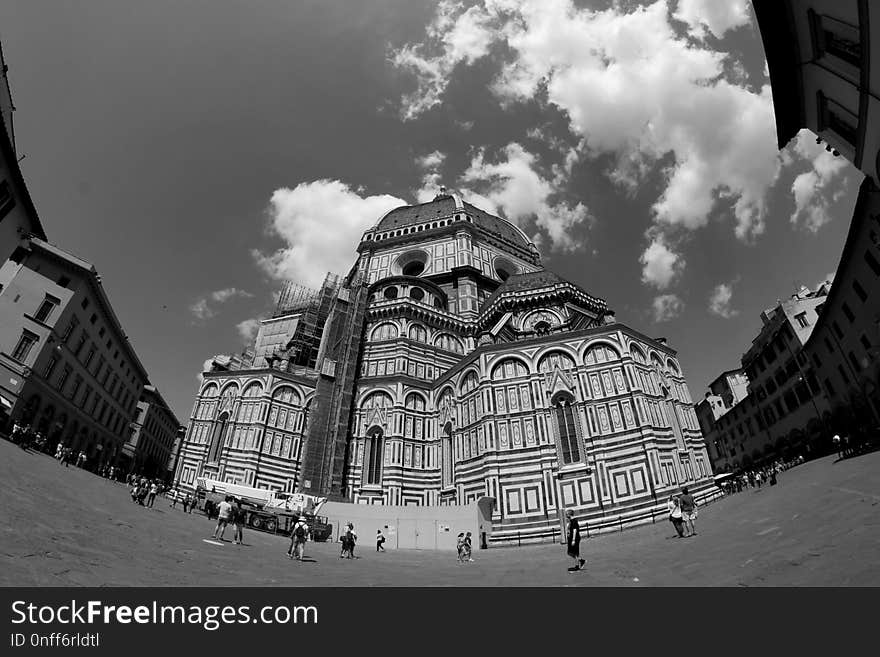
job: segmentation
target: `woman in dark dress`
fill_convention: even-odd
[[[578,521],[574,518],[574,514],[572,510],[568,510],[566,513],[568,523],[567,540],[567,554],[574,559],[575,565],[567,569],[571,572],[579,570],[585,565],[585,560],[581,558],[579,553],[580,533]]]

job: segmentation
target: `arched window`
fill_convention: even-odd
[[[427,332],[424,326],[419,325],[415,324],[409,327],[409,338],[416,341],[421,342],[427,342]]]
[[[261,396],[263,390],[262,385],[258,382],[253,382],[247,386],[244,391],[242,396],[246,398],[252,398]]]
[[[466,375],[462,381],[460,389],[461,395],[465,395],[475,389],[478,385],[478,378],[476,373],[470,370]]]
[[[229,416],[228,412],[222,412],[214,425],[214,429],[211,438],[207,461],[210,462],[215,462],[218,460],[222,447],[225,430],[228,422]]]
[[[394,402],[388,393],[381,391],[376,391],[367,396],[364,400],[361,406],[362,409],[385,408],[390,408]]]
[[[378,325],[372,330],[370,340],[375,341],[395,339],[399,337],[399,332],[398,328],[394,323],[386,322]]]
[[[216,383],[211,383],[206,386],[201,394],[206,397],[215,397],[219,395],[219,389]]]
[[[276,390],[273,395],[273,399],[277,401],[294,405],[301,405],[301,399],[299,393],[293,388],[289,386],[284,386],[277,389]]]
[[[407,395],[405,402],[405,407],[410,410],[420,411],[424,411],[426,406],[424,398],[420,395],[415,393],[411,393]]]
[[[383,293],[384,298],[389,300],[396,299],[398,295],[398,291],[396,287],[390,286],[385,289]]]
[[[413,299],[417,301],[422,301],[425,296],[424,289],[417,287],[411,288],[409,296]]]
[[[630,344],[630,352],[634,361],[641,364],[647,364],[647,360],[644,352],[639,346],[634,343]]]
[[[577,423],[575,415],[574,400],[570,394],[560,393],[554,397],[552,402],[554,418],[557,430],[561,460],[561,465],[566,465],[582,461],[582,451],[577,431]]]
[[[673,376],[680,376],[680,370],[672,359],[667,359],[666,364],[668,369]]]
[[[545,373],[551,372],[558,368],[564,370],[572,369],[576,366],[574,360],[566,353],[557,351],[553,351],[544,355],[540,360],[538,368],[540,372]]]
[[[442,430],[441,445],[441,487],[445,488],[453,486],[454,482],[453,457],[452,423],[447,423]]]
[[[364,465],[363,474],[363,484],[368,485],[381,485],[384,445],[383,434],[381,429],[375,428],[368,436],[365,441]]]
[[[604,344],[598,344],[591,347],[586,353],[584,359],[585,363],[590,365],[618,360],[620,359],[620,355],[616,349]]]
[[[433,345],[439,348],[456,353],[463,354],[464,352],[464,346],[461,340],[451,334],[445,333],[440,333],[434,338]]]
[[[528,368],[520,361],[515,359],[509,358],[502,361],[492,369],[492,381],[498,381],[506,379],[524,376],[528,375]]]

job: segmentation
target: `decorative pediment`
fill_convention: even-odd
[[[384,430],[387,426],[387,409],[382,407],[375,407],[368,410],[365,419],[365,425],[370,428],[376,426],[381,428]]]
[[[545,382],[547,387],[548,395],[551,398],[558,392],[562,391],[571,393],[575,386],[573,378],[569,373],[557,365],[552,371],[545,373]]]
[[[439,423],[441,427],[445,426],[449,422],[455,423],[455,411],[452,395],[445,395],[440,403],[439,410]]]

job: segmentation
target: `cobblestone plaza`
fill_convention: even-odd
[[[187,516],[160,499],[152,510],[131,503],[126,488],[76,468],[64,468],[48,455],[25,453],[7,441],[0,441],[0,481],[4,482],[7,522],[3,524],[0,554],[0,586],[116,586],[139,585],[178,586],[838,586],[880,585],[880,565],[875,558],[880,548],[878,452],[837,462],[833,456],[806,463],[780,474],[778,486],[752,489],[703,507],[697,521],[698,537],[677,541],[668,521],[585,540],[581,550],[588,560],[585,572],[567,573],[563,547],[557,544],[476,550],[473,563],[459,565],[450,552],[398,550],[377,554],[370,540],[375,528],[360,526],[359,559],[340,561],[338,544],[308,543],[305,563],[290,562],[285,555],[288,539],[246,530],[244,546],[209,544],[213,523],[197,512]]]

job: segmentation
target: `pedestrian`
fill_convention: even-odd
[[[146,507],[152,508],[156,497],[158,493],[158,486],[155,481],[149,487],[148,497]]]
[[[832,439],[833,446],[838,455],[838,460],[843,459],[842,446],[842,442],[839,434],[835,434]]]
[[[670,495],[667,505],[670,520],[674,527],[678,538],[682,538],[684,534],[682,515],[682,512],[678,498],[673,495]]]
[[[229,522],[232,506],[229,501],[230,499],[228,495],[219,505],[218,510],[218,522],[212,537],[218,540],[222,540]]]
[[[291,532],[291,544],[287,555],[292,559],[303,561],[305,543],[308,541],[309,529],[304,517],[300,516],[297,520]]]
[[[376,552],[382,551],[384,553],[385,549],[383,545],[386,539],[383,534],[381,529],[378,529],[376,539]]]
[[[697,512],[696,503],[693,497],[689,492],[687,487],[683,487],[681,495],[679,497],[679,502],[682,513],[682,520],[687,532],[686,537],[696,535],[694,522],[697,516]]]
[[[235,506],[232,511],[232,519],[234,526],[234,544],[243,545],[243,529],[246,517],[246,513],[241,506],[241,500],[236,500]]]
[[[466,560],[473,563],[472,554],[472,534],[468,531],[465,536],[465,546]]]
[[[188,506],[190,502],[190,497],[188,493],[184,498],[182,502],[183,506],[183,512],[186,513],[188,512]]]
[[[343,537],[343,544],[341,558],[354,558],[354,551],[357,537],[353,523],[349,522],[346,527],[346,530]]]
[[[585,560],[580,557],[579,546],[581,537],[578,522],[574,516],[573,510],[569,509],[566,513],[566,517],[568,521],[567,538],[567,554],[574,559],[574,566],[568,568],[569,573],[582,569],[585,564]]]
[[[460,564],[464,562],[465,545],[464,538],[464,533],[460,532],[457,537],[457,542],[456,546],[457,550],[457,560]]]

